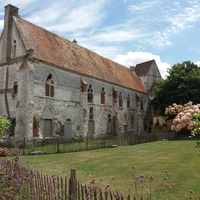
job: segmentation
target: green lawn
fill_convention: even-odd
[[[149,186],[150,182],[148,178],[151,174],[155,178],[152,182],[152,194],[154,198],[159,194],[161,188],[162,188],[168,183],[169,187],[166,191],[161,191],[159,199],[189,199],[190,194],[188,190],[192,190],[193,200],[200,196],[200,164],[199,149],[195,148],[196,144],[196,140],[181,140],[179,141],[161,141],[135,145],[129,146],[122,146],[115,148],[111,148],[71,153],[42,155],[38,156],[22,156],[20,159],[22,164],[27,166],[29,168],[46,174],[59,175],[69,174],[71,168],[75,168],[77,171],[77,179],[82,183],[89,183],[94,177],[96,180],[96,184],[105,187],[108,183],[112,191],[118,191],[123,194],[129,194],[127,193],[135,194],[136,192],[134,188],[134,175],[138,177],[141,173],[145,175],[145,186],[147,190],[143,190],[146,195],[149,191]],[[137,192],[141,195],[142,191],[141,187],[141,183],[137,183],[138,188]],[[165,169],[169,172],[170,176],[165,173]],[[169,180],[163,180],[167,176]],[[133,170],[132,165],[137,168]],[[99,181],[102,177],[103,181]],[[174,188],[171,184],[175,184]]]

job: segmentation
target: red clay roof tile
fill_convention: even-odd
[[[25,20],[20,18],[14,17],[14,19],[25,46],[27,50],[32,49],[34,50],[33,57],[37,59],[54,65],[58,67],[63,69],[72,71],[76,73],[92,77],[98,79],[121,86],[141,92],[146,93],[146,89],[142,84],[138,77],[133,74],[130,69],[123,66],[115,62],[101,56],[75,43],[61,37],[55,34],[33,24]]]

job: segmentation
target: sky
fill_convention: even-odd
[[[190,61],[200,65],[200,0],[57,0],[0,0],[0,32],[2,31],[4,20],[4,6],[11,4],[19,8],[19,15],[24,19],[29,21],[71,41],[76,39],[79,45],[95,52],[105,57],[115,61],[127,67],[150,60],[155,59],[156,62],[163,78],[168,74],[167,70],[175,64],[186,61]]]

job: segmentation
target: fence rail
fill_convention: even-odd
[[[149,133],[151,134],[129,135],[107,136],[91,138],[86,137],[78,140],[70,140],[66,138],[62,137],[42,138],[43,139],[36,138],[32,140],[28,140],[24,139],[23,141],[18,141],[19,147],[21,149],[26,149],[30,154],[30,151],[43,151],[47,153],[61,153],[72,152],[81,151],[92,150],[96,149],[113,147],[118,146],[124,146],[137,144],[156,141],[160,140],[164,138],[164,134],[160,133]],[[1,144],[1,145],[8,146],[13,146],[12,141],[7,141]]]
[[[134,200],[137,198],[133,197],[132,198],[128,195],[124,196],[121,194],[113,192],[107,189],[102,190],[101,188],[91,184],[85,185],[77,181],[76,176],[76,170],[71,168],[70,177],[65,176],[61,177],[62,176],[52,176],[35,172],[32,170],[30,171],[26,168],[19,165],[18,161],[13,162],[9,160],[4,159],[0,160],[0,170],[5,169],[1,173],[2,177],[0,177],[0,182],[4,179],[3,174],[7,179],[9,176],[9,180],[13,183],[17,183],[14,186],[16,190],[14,194],[12,194],[16,197],[11,199],[26,200],[115,200]],[[0,186],[0,191],[5,190],[5,186],[2,188]],[[8,184],[6,186],[10,186]]]
[[[16,155],[14,162],[7,159],[0,159],[0,182],[2,181],[2,177],[9,177],[9,180],[13,179],[12,183],[17,183],[17,191],[19,195],[18,199],[29,200],[115,200],[134,200],[138,198],[129,196],[129,194],[124,196],[118,193],[115,193],[107,189],[102,189],[98,187],[93,184],[84,185],[77,181],[76,176],[76,170],[72,169],[69,177],[65,176],[53,176],[39,173],[32,170],[31,171],[24,167],[19,165],[19,161]],[[93,139],[87,138],[83,141],[65,141],[65,138],[61,138],[45,140],[39,142],[34,141],[30,146],[30,141],[24,141],[24,147],[23,151],[27,150],[28,151],[44,150],[48,153],[55,153],[88,150],[100,148],[105,148],[124,145],[132,145],[142,143],[155,141],[163,139],[163,134],[145,134],[143,135],[122,136],[118,137],[107,137],[97,138]],[[0,194],[1,192],[1,183],[0,185]]]

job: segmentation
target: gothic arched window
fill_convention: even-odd
[[[87,100],[89,103],[93,103],[93,89],[91,83],[88,88],[87,95]]]
[[[45,93],[46,96],[50,97],[54,97],[54,93],[55,85],[52,74],[49,74],[46,80]]]

